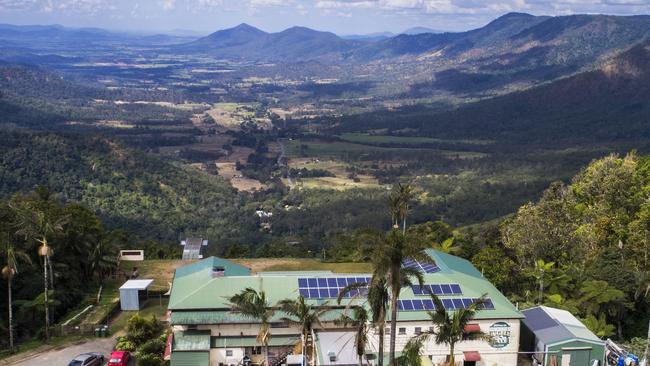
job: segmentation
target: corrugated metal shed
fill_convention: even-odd
[[[558,364],[564,358],[566,363],[571,366],[580,366],[590,364],[594,360],[599,360],[601,365],[604,359],[604,348],[605,342],[597,337],[574,316],[569,311],[542,306],[521,311],[525,317],[522,321],[522,350],[535,352],[535,359],[546,364],[551,357],[556,357]]]
[[[188,352],[173,352],[171,355],[171,366],[206,366],[210,364],[209,359],[209,352],[203,351],[190,351]]]
[[[122,285],[119,290],[120,292],[120,300],[121,310],[126,311],[136,311],[140,309],[139,298],[140,300],[140,291],[146,291],[153,281],[152,279],[144,279],[140,280],[129,280]]]

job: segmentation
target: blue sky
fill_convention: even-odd
[[[299,25],[342,34],[364,34],[383,31],[398,32],[414,26],[424,26],[439,30],[459,31],[478,27],[505,13],[513,11],[526,12],[539,15],[561,15],[579,13],[601,13],[625,15],[650,13],[650,0],[421,0],[0,0],[0,22],[16,24],[60,24],[68,26],[92,26],[113,29],[124,29],[151,32],[179,29],[194,30],[205,33],[229,27],[245,22],[267,31],[279,31],[294,25]]]

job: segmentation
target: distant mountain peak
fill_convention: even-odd
[[[230,29],[235,30],[248,30],[261,31],[261,30],[253,26],[246,23],[240,23],[240,24]]]
[[[528,13],[520,12],[511,12],[507,13],[496,19],[513,18],[523,18],[523,17],[527,18],[531,18],[536,17],[533,15]]]

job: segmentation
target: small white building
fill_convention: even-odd
[[[140,310],[140,298],[148,298],[148,287],[153,283],[154,279],[141,279],[139,280],[129,280],[122,285],[119,290],[120,292],[120,303],[122,311],[135,311]]]

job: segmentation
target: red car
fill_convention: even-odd
[[[107,366],[126,366],[130,363],[131,357],[130,353],[127,351],[115,351],[113,352],[112,352],[108,362]]]

